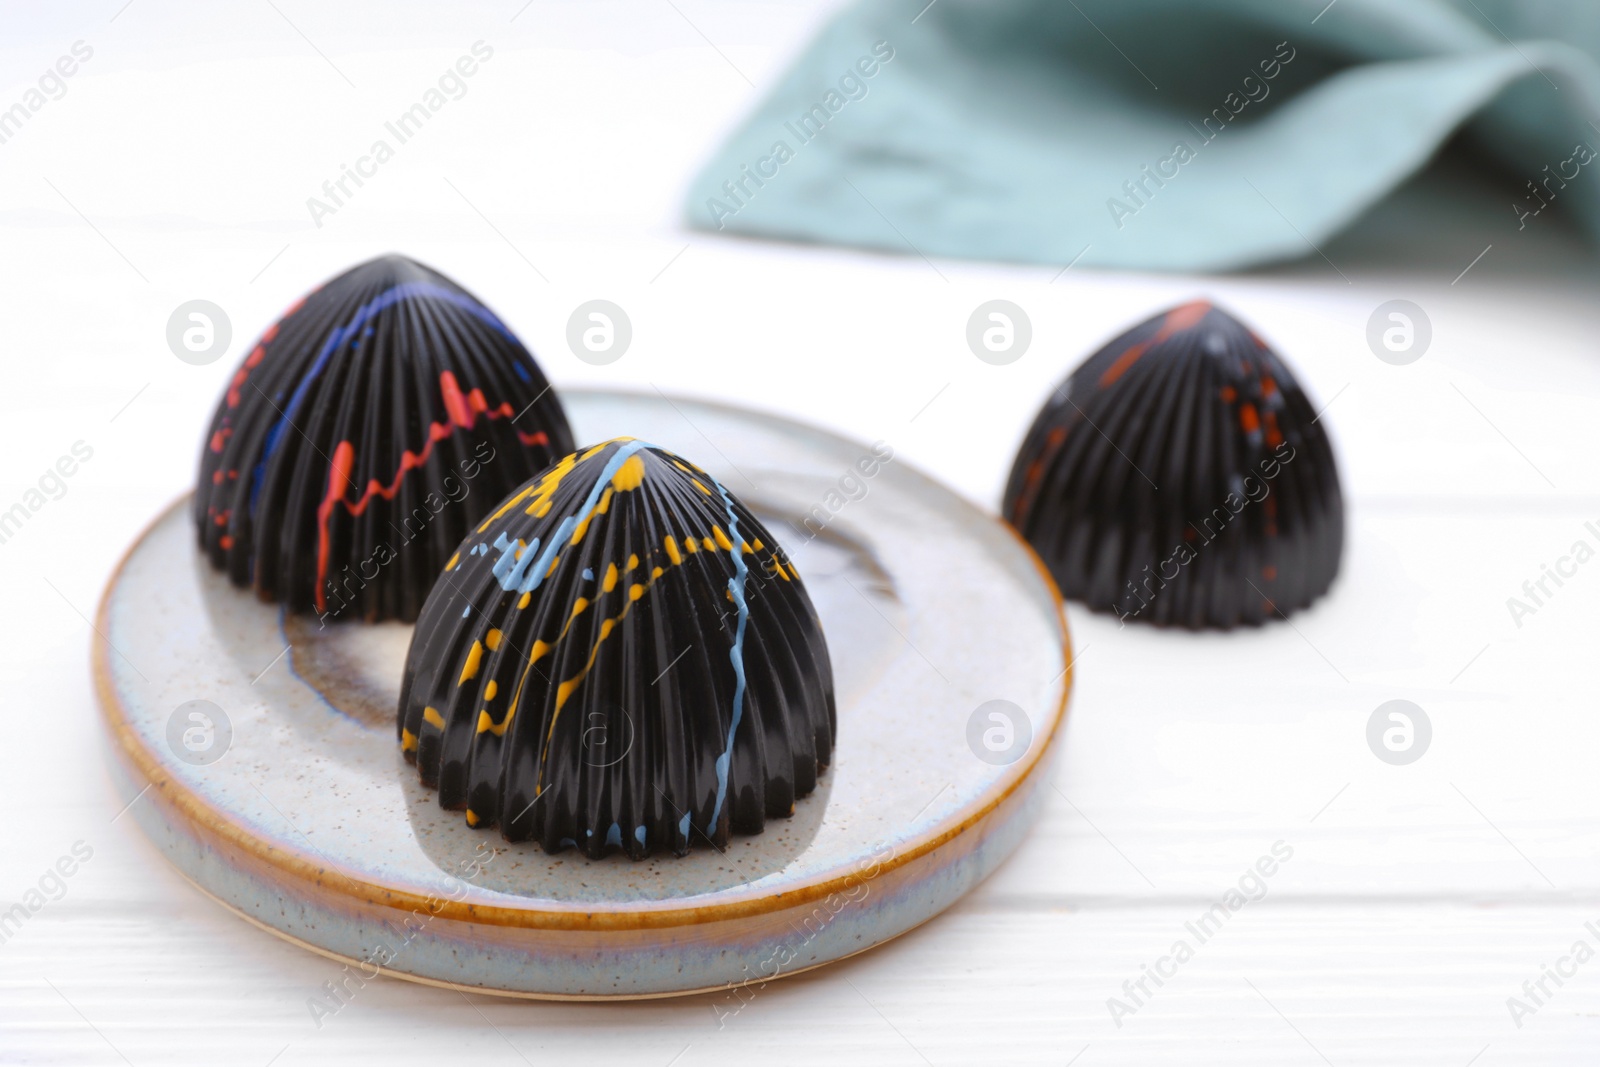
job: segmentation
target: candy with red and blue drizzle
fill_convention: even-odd
[[[1038,552],[1066,597],[1122,618],[1199,629],[1254,625],[1307,606],[1330,587],[1340,567],[1345,512],[1332,448],[1318,413],[1281,357],[1238,319],[1205,301],[1178,306],[1135,327],[1087,358],[1050,397],[1023,440],[1007,483],[1001,512]]]
[[[551,853],[571,845],[593,859],[618,850],[638,860],[657,850],[685,855],[697,840],[723,850],[731,833],[758,834],[770,818],[787,817],[815,786],[831,760],[837,725],[831,665],[821,624],[798,574],[769,531],[716,478],[668,451],[623,437],[568,456],[504,500],[459,546],[418,619],[404,672],[397,721],[399,745],[447,810],[461,810],[474,828],[497,826],[508,841],[535,840]]]
[[[414,620],[453,547],[492,506],[516,486],[575,447],[564,411],[533,357],[498,317],[451,279],[405,257],[390,255],[359,265],[310,292],[264,332],[233,375],[214,414],[203,446],[193,510],[202,552],[238,586],[253,586],[263,599],[331,619]]]

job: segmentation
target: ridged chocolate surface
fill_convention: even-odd
[[[1255,624],[1305,606],[1328,589],[1339,569],[1343,538],[1343,504],[1332,448],[1314,407],[1282,359],[1239,320],[1206,302],[1193,302],[1154,317],[1115,339],[1079,366],[1043,407],[1020,447],[1006,487],[1002,514],[1033,544],[1067,597],[1127,619],[1198,628]]]
[[[619,849],[637,859],[659,849],[685,854],[697,838],[725,848],[731,832],[758,833],[769,818],[792,815],[796,800],[811,792],[830,760],[836,729],[832,673],[824,635],[804,586],[768,530],[714,478],[673,454],[632,439],[618,439],[569,456],[510,496],[462,543],[421,613],[406,664],[396,727],[402,748],[447,809],[462,810],[473,827],[498,826],[507,840],[536,840],[549,852],[573,845],[592,858]]]
[[[509,491],[574,447],[566,416],[532,355],[494,314],[452,280],[403,256],[387,256],[359,265],[308,294],[265,331],[235,373],[216,409],[202,451],[193,509],[202,551],[239,586],[253,586],[263,598],[336,619],[415,619],[435,579],[458,542]]]

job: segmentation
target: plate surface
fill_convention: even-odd
[[[718,852],[701,840],[688,857],[588,860],[571,849],[555,855],[466,827],[461,813],[441,810],[401,755],[392,722],[410,625],[319,624],[261,603],[210,569],[197,553],[185,500],[173,506],[133,545],[103,597],[93,664],[120,777],[134,817],[183,874],[209,894],[267,930],[363,969],[478,991],[550,998],[656,997],[772,979],[858,953],[930,919],[983,879],[1017,846],[1036,812],[1052,745],[1061,731],[1071,679],[1065,625],[1053,587],[1025,545],[1004,526],[897,459],[873,466],[871,447],[773,416],[656,395],[571,391],[563,397],[581,443],[632,435],[681,453],[713,473],[758,513],[800,569],[826,629],[836,677],[839,731],[834,764],[793,815]]]

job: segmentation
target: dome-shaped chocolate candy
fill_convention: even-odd
[[[530,353],[492,312],[447,277],[402,256],[386,256],[355,267],[307,295],[267,329],[236,371],[214,413],[203,448],[193,508],[202,551],[239,586],[253,585],[262,598],[332,618],[415,619],[441,568],[467,530],[512,489],[574,447],[563,409]]]
[[[1026,435],[1008,479],[1002,513],[1036,549],[1067,597],[1127,618],[1197,628],[1254,624],[1305,606],[1328,589],[1338,570],[1343,542],[1343,504],[1332,449],[1314,407],[1280,357],[1236,318],[1204,301],[1172,309],[1130,330],[1087,359],[1053,394]]]
[[[763,525],[714,478],[666,450],[621,438],[569,456],[507,498],[459,547],[423,609],[407,659],[398,715],[399,744],[446,809],[464,810],[470,826],[498,826],[507,840],[536,840],[549,852],[571,845],[593,858],[619,848],[635,859],[660,849],[685,854],[696,834],[722,849],[732,832],[759,833],[768,818],[789,816],[829,763],[836,727],[831,665],[820,623],[797,573]]]

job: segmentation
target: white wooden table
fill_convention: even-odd
[[[303,1064],[341,1061],[667,1063],[1440,1064],[1593,1063],[1600,1045],[1600,961],[1564,962],[1579,940],[1600,951],[1600,721],[1595,708],[1600,562],[1585,562],[1519,627],[1506,601],[1600,527],[1596,265],[1552,213],[1519,233],[1503,203],[1521,181],[1443,186],[1383,208],[1356,234],[1290,268],[1226,278],[1144,277],[944,263],[711,239],[678,228],[677,195],[696,161],[773,75],[826,5],[667,3],[518,4],[342,11],[286,0],[219,11],[139,0],[50,11],[0,42],[7,105],[79,38],[94,57],[0,152],[0,263],[5,335],[0,511],[12,506],[80,440],[93,453],[0,549],[5,744],[0,744],[0,906],[40,904],[0,945],[0,1063]],[[1351,519],[1343,574],[1330,597],[1289,623],[1226,636],[1160,632],[1068,609],[1081,657],[1068,734],[1042,823],[1008,865],[943,917],[873,953],[760,991],[616,1006],[510,1002],[376,980],[318,1027],[306,1005],[339,966],[250,928],[192,890],[119,813],[87,676],[88,617],[121,547],[192,477],[203,421],[246,342],[307,286],[358,260],[394,248],[432,263],[474,289],[534,347],[557,384],[655,385],[800,415],[872,441],[992,507],[1018,437],[1047,390],[1097,342],[1170,303],[1210,294],[1279,345],[1323,404],[1340,454]],[[478,39],[495,48],[469,86],[335,215],[313,225],[303,203]],[[578,362],[562,342],[571,308],[598,295],[623,305],[636,327],[633,349],[604,369]],[[1033,318],[1033,349],[1009,367],[983,365],[964,346],[965,317],[996,296],[1017,301]],[[1433,321],[1432,350],[1409,367],[1380,363],[1363,340],[1372,309],[1396,296],[1419,302]],[[229,313],[236,347],[210,367],[180,364],[163,339],[171,309],[200,296]],[[1430,750],[1407,767],[1382,763],[1366,746],[1368,716],[1397,697],[1424,707],[1434,727]],[[1292,856],[1203,944],[1187,929],[1274,846]],[[1522,988],[1558,966],[1572,973],[1535,1003]],[[1445,217],[1456,202],[1484,206],[1469,227]],[[1183,938],[1193,958],[1162,961]]]

